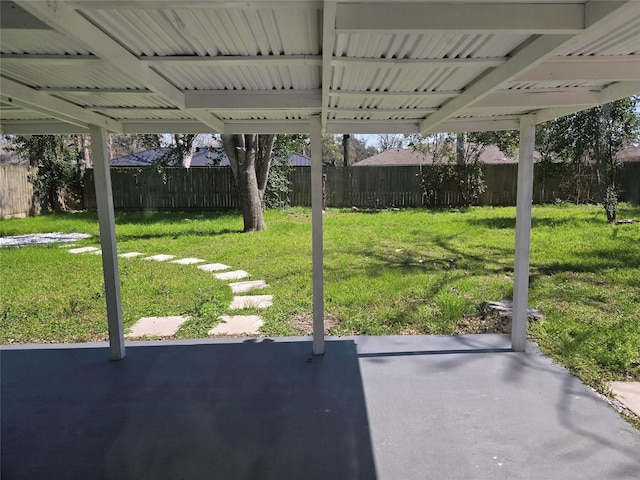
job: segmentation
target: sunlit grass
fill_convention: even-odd
[[[335,320],[331,334],[453,334],[470,330],[484,312],[482,302],[512,298],[515,208],[473,208],[463,211],[418,210],[366,212],[328,210],[324,216],[325,305],[327,316]],[[532,324],[530,332],[541,347],[591,385],[601,387],[604,380],[640,377],[640,223],[610,227],[599,207],[543,206],[533,208],[530,304],[540,309],[547,319]],[[292,209],[266,212],[268,230],[258,234],[241,234],[242,218],[234,213],[117,213],[116,219],[119,250],[196,257],[212,262],[219,262],[250,272],[252,279],[265,279],[270,286],[259,293],[274,295],[274,306],[260,312],[265,318],[264,335],[290,335],[299,333],[288,322],[293,316],[310,315],[312,304],[311,259],[311,218],[309,209]],[[59,245],[0,250],[0,342],[64,342],[103,339],[107,336],[100,256],[70,254]],[[192,318],[178,331],[178,338],[204,337],[221,314],[227,314],[232,295],[226,285],[191,265],[149,262],[136,258],[120,260],[124,323],[128,327],[144,315],[188,315]],[[96,214],[79,213],[0,221],[0,235],[42,232],[80,232],[95,235],[77,244],[99,246]],[[620,218],[640,218],[640,208],[623,205]]]

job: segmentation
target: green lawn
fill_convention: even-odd
[[[329,210],[325,215],[325,306],[332,334],[443,334],[495,331],[496,323],[485,317],[484,301],[512,298],[515,208],[473,208],[463,211],[417,210],[366,212]],[[538,307],[547,319],[533,324],[529,331],[541,348],[589,384],[603,390],[604,380],[640,378],[640,223],[608,226],[600,207],[536,206],[533,211],[530,305]],[[198,257],[249,271],[254,279],[264,279],[271,287],[259,293],[274,294],[274,306],[260,313],[266,318],[264,333],[269,336],[299,334],[300,323],[309,319],[312,306],[311,263],[311,219],[309,210],[267,211],[268,231],[257,234],[241,234],[242,220],[238,214],[194,213],[117,213],[116,218],[119,251]],[[86,254],[74,255],[59,245],[0,249],[0,343],[89,341],[107,338],[100,256]],[[178,333],[179,338],[202,337],[227,310],[232,296],[226,284],[192,266],[150,262],[136,258],[120,260],[124,323],[128,327],[142,316],[190,314],[191,318]],[[95,236],[76,244],[99,246],[96,214],[75,213],[0,221],[0,236],[51,231],[91,233]],[[640,219],[640,208],[623,205],[620,217]]]

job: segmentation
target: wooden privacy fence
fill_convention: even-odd
[[[17,216],[22,216],[37,213],[37,207],[34,202],[33,187],[28,179],[31,171],[30,167],[10,165],[0,165],[0,218],[7,218]]]
[[[202,210],[235,209],[240,207],[240,199],[229,167],[185,168],[170,168],[165,171],[165,177],[151,168],[141,169],[131,168],[111,169],[114,204],[114,208],[130,210]],[[325,167],[325,205],[331,207],[414,207],[424,205],[419,176],[429,170],[430,166],[417,167]],[[478,201],[478,205],[516,205],[517,164],[488,164],[483,167],[487,188]],[[567,190],[572,187],[563,173],[544,171],[544,167],[536,163],[534,170],[534,203],[550,203],[560,199],[574,199],[573,193]],[[291,183],[290,202],[293,206],[311,206],[310,167],[296,167],[291,170],[289,177]],[[620,174],[622,192],[621,201],[640,203],[640,163],[627,163]],[[441,190],[441,206],[456,206],[461,204],[461,196],[454,185],[444,185]],[[95,195],[90,171],[86,183],[85,204],[87,208],[95,208]]]
[[[114,207],[121,210],[206,210],[239,209],[240,199],[229,167],[188,168],[170,168],[161,174],[151,168],[119,168],[111,170]],[[429,166],[417,167],[325,167],[325,205],[331,207],[413,207],[425,205],[418,176],[429,171]],[[34,213],[33,189],[28,180],[29,167],[19,166],[0,166],[0,215],[4,217]],[[481,205],[516,205],[517,164],[488,164],[483,167],[487,187],[477,203]],[[534,171],[534,203],[550,203],[559,200],[576,200],[575,183],[560,166],[550,170],[536,163]],[[294,167],[289,176],[291,188],[289,199],[292,206],[311,206],[310,169],[306,167]],[[618,178],[622,192],[620,200],[640,204],[640,162],[624,164]],[[454,185],[444,185],[440,190],[440,204],[444,206],[456,206],[461,204],[461,197]],[[88,169],[85,181],[83,208],[96,209],[92,171]],[[587,192],[579,193],[580,199],[586,199],[592,186],[587,185]]]

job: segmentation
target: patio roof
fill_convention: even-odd
[[[563,2],[510,0],[486,2],[467,0],[340,1],[270,0],[240,2],[185,0],[124,1],[72,0],[2,2],[1,41],[0,133],[24,133],[87,132],[91,124],[113,132],[138,133],[192,132],[249,133],[308,133],[310,117],[320,116],[323,132],[364,134],[517,129],[520,116],[533,114],[537,123],[581,109],[640,92],[640,2],[567,0]]]
[[[512,333],[512,349],[524,352],[526,343],[533,160],[536,123],[640,92],[640,1],[562,1],[493,0],[492,4],[474,0],[335,1],[265,0],[235,2],[226,0],[69,0],[45,1],[19,0],[1,2],[0,134],[91,133],[93,158],[112,360],[123,359],[125,352],[111,181],[105,142],[107,133],[311,133],[311,146],[314,354],[324,353],[324,303],[322,215],[322,133],[416,133],[520,129]]]

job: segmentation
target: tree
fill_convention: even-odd
[[[352,135],[350,135],[348,139],[349,153],[350,153],[349,164],[351,165],[378,153],[378,151],[375,147],[366,145],[365,141],[362,140]],[[340,136],[341,143],[339,149],[344,151],[344,136]]]
[[[263,197],[263,208],[281,208],[290,205],[290,184],[289,175],[292,170],[290,158],[293,153],[304,153],[308,151],[309,143],[310,140],[308,135],[294,134],[282,134],[276,136],[273,151],[273,159],[268,174],[267,183]]]
[[[386,134],[382,134],[377,136],[377,144],[378,148],[381,152],[394,149],[399,149],[403,148],[404,141],[404,137],[401,135]]]
[[[66,200],[74,200],[73,195],[81,188],[87,153],[85,149],[88,147],[86,138],[78,139],[76,135],[34,135],[32,136],[14,136],[9,139],[13,151],[24,158],[28,159],[30,164],[35,169],[29,178],[34,188],[34,195],[40,204],[42,211],[59,211],[65,208]],[[78,151],[78,145],[82,146],[82,151]]]
[[[430,205],[437,205],[440,201],[440,191],[443,185],[453,184],[460,194],[462,206],[468,207],[473,204],[486,189],[486,184],[484,180],[483,163],[480,157],[488,145],[495,145],[508,156],[514,156],[517,148],[518,138],[518,132],[512,131],[502,131],[498,132],[462,132],[455,135],[445,134],[434,134],[424,138],[418,135],[411,135],[410,144],[416,150],[433,157],[433,166],[425,171],[421,177],[421,184],[426,203]]]
[[[575,166],[587,166],[591,165],[596,186],[598,201],[603,205],[608,221],[613,224],[616,220],[618,209],[618,190],[617,179],[619,167],[618,154],[630,141],[638,138],[640,122],[639,116],[636,110],[637,97],[631,97],[566,116],[547,123],[540,130],[541,141],[538,148],[543,151],[543,155],[552,157]]]
[[[141,151],[159,148],[161,146],[160,135],[154,134],[109,134],[107,137],[107,146],[110,158],[116,158]]]
[[[249,134],[245,135],[221,135],[224,150],[229,160],[240,193],[244,227],[245,232],[261,231],[266,229],[263,213],[262,203],[267,183],[268,175],[272,161],[275,139],[275,135],[264,135]]]
[[[336,142],[336,136],[331,134],[323,134],[322,137],[322,156],[324,165],[338,166],[343,164],[343,154],[341,150],[341,146]]]

